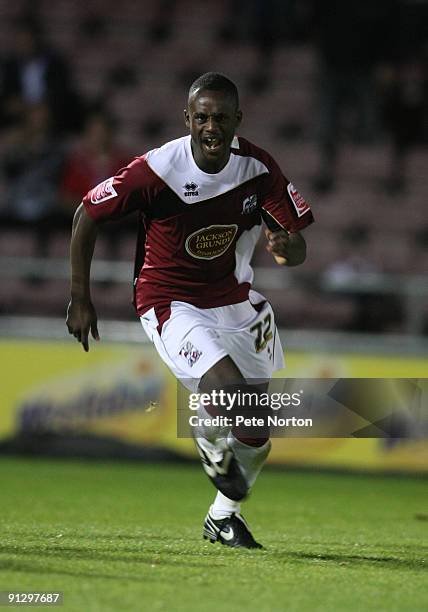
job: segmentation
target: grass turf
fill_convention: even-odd
[[[421,479],[264,471],[244,512],[256,537],[267,547],[265,551],[234,550],[201,540],[202,521],[214,491],[200,468],[104,462],[55,461],[0,458],[1,509],[0,590],[64,591],[64,610],[97,612],[118,611],[244,611],[385,610],[428,610],[424,555],[427,551],[426,482]]]

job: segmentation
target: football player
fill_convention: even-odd
[[[296,266],[306,259],[306,243],[300,232],[313,221],[310,207],[268,153],[236,134],[242,119],[237,88],[226,76],[211,72],[201,76],[190,87],[184,121],[190,133],[136,158],[126,167],[93,189],[85,196],[74,217],[71,246],[72,282],[67,318],[68,329],[87,352],[89,332],[98,340],[97,317],[90,293],[90,266],[99,224],[138,211],[139,226],[134,286],[136,311],[146,333],[173,374],[192,391],[207,392],[222,390],[237,394],[246,389],[257,393],[264,389],[274,371],[283,367],[283,353],[272,308],[265,298],[251,288],[253,273],[250,263],[264,221],[266,225],[267,247],[279,265]],[[194,429],[194,437],[205,471],[217,489],[217,494],[207,513],[203,528],[204,537],[231,547],[260,548],[240,512],[241,503],[248,495],[268,455],[271,446],[268,427],[209,426],[209,417],[227,411],[228,406],[200,405],[198,411],[202,424]],[[261,414],[260,409],[244,405],[245,414]]]

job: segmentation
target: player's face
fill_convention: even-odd
[[[190,130],[193,155],[196,163],[202,170],[208,173],[217,173],[227,164],[230,154],[230,148],[235,132],[241,121],[242,115],[241,111],[237,109],[234,99],[230,96],[220,91],[200,90],[189,99],[188,108],[184,111],[186,125]]]

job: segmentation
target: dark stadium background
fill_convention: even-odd
[[[68,335],[64,322],[69,292],[68,250],[72,215],[84,192],[136,156],[186,133],[182,115],[190,82],[205,71],[221,71],[237,82],[244,118],[239,134],[267,149],[313,208],[316,223],[307,230],[308,258],[303,267],[285,269],[275,266],[262,238],[254,256],[255,286],[272,301],[288,358],[284,376],[304,378],[424,378],[428,369],[428,217],[428,0],[120,0],[0,0],[0,341],[2,357],[2,397],[0,405],[1,589],[63,590],[65,610],[277,610],[425,610],[421,570],[425,569],[427,448],[426,403],[416,413],[403,401],[402,439],[275,439],[269,465],[244,512],[267,550],[258,558],[202,543],[200,533],[202,519],[214,491],[200,470],[191,441],[176,439],[176,387],[145,338],[131,306],[135,218],[106,227],[100,233],[93,265],[93,299],[99,315],[100,345],[93,342],[88,355]]]
[[[317,224],[307,232],[310,253],[304,267],[287,271],[275,267],[261,240],[255,257],[256,285],[274,302],[280,326],[292,329],[341,330],[388,334],[426,335],[428,327],[426,276],[428,232],[426,213],[428,150],[426,1],[345,2],[220,0],[216,2],[171,1],[116,2],[20,2],[0,2],[0,117],[1,255],[2,259],[1,312],[4,316],[25,315],[63,317],[68,287],[61,261],[67,256],[71,216],[82,194],[74,165],[70,170],[70,155],[79,147],[86,120],[90,122],[93,114],[107,113],[112,136],[111,154],[113,166],[185,133],[182,116],[188,86],[195,76],[210,69],[225,72],[239,84],[244,120],[240,133],[272,153],[285,173],[313,205]],[[132,220],[107,231],[97,248],[97,258],[115,262],[97,275],[104,280],[93,293],[103,319],[133,320],[128,268],[118,264],[132,260],[134,249]],[[47,68],[45,91],[28,93],[25,101],[19,82],[23,74],[20,62],[32,30],[40,43]]]

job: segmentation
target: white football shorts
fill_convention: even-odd
[[[273,372],[284,367],[283,350],[275,323],[272,307],[261,294],[251,290],[247,301],[236,304],[206,309],[202,309],[185,302],[172,301],[170,318],[164,323],[160,335],[157,329],[159,323],[153,307],[141,317],[141,322],[146,333],[155,346],[160,356],[176,377],[192,392],[197,392],[200,378],[223,357],[230,356],[246,379],[270,379]]]

